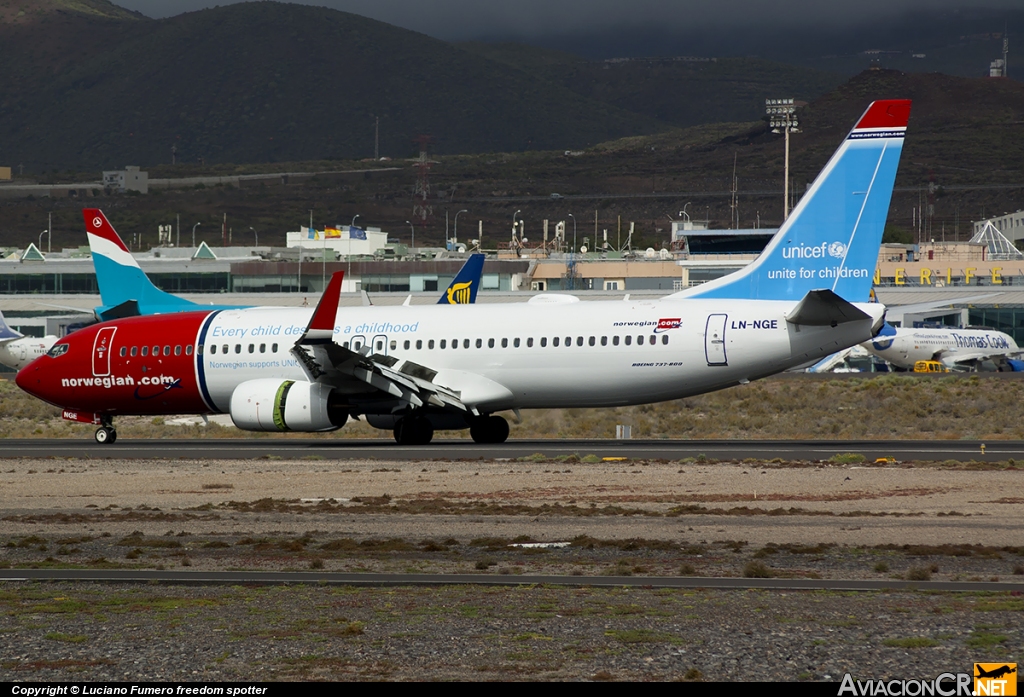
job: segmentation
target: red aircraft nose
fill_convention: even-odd
[[[19,388],[36,397],[52,403],[54,401],[47,394],[45,375],[46,371],[42,369],[40,364],[47,359],[46,355],[34,360],[19,371],[16,375],[15,381]]]

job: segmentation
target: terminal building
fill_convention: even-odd
[[[156,247],[135,257],[156,286],[199,303],[300,306],[314,304],[332,273],[345,270],[343,303],[362,304],[363,292],[375,295],[374,304],[398,304],[412,293],[414,303],[433,303],[458,272],[467,254],[439,249],[412,249],[386,241],[387,234],[376,229],[340,228],[335,232],[304,229],[288,235],[288,247],[211,247],[203,243],[197,248]],[[484,267],[483,291],[477,302],[521,301],[538,292],[574,292],[586,299],[625,294],[654,298],[706,282],[740,269],[754,259],[776,230],[712,231],[697,223],[675,235],[671,249],[616,252],[609,250],[579,254],[533,250],[502,251],[489,257]],[[905,326],[987,326],[1007,332],[1024,346],[1024,255],[999,228],[997,220],[989,220],[970,241],[883,245],[875,268],[875,298],[890,307],[889,320]],[[5,249],[0,260],[0,307],[11,326],[29,335],[60,334],[76,323],[86,321],[100,299],[88,246],[46,254],[31,245],[26,249]],[[901,307],[931,303],[936,309],[904,313]],[[62,308],[80,308],[80,315]]]

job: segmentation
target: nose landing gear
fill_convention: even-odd
[[[114,428],[111,419],[107,418],[103,422],[102,426],[95,432],[95,439],[98,444],[112,444],[116,442],[117,436],[116,430]]]

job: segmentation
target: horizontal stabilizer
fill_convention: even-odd
[[[870,319],[869,315],[865,313],[829,289],[810,290],[793,310],[786,315],[786,320],[792,324],[808,326],[830,326],[834,327],[839,324]]]
[[[138,302],[133,299],[129,299],[113,307],[105,309],[99,313],[100,321],[106,321],[130,317],[140,316],[140,312]]]

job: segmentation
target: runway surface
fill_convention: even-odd
[[[725,589],[826,590],[864,591],[905,590],[966,592],[1024,592],[1024,583],[990,582],[919,581],[848,579],[833,580],[811,579],[772,579],[705,577],[516,575],[460,574],[409,574],[227,571],[223,572],[140,570],[67,570],[1,569],[0,582],[37,581],[81,581],[113,583],[234,584],[283,585],[296,583],[361,586],[424,586],[457,585],[514,586],[549,585],[580,587],[702,588]]]
[[[703,457],[709,460],[780,459],[791,460],[826,460],[838,454],[857,453],[871,461],[881,458],[893,458],[899,461],[985,461],[1024,460],[1024,441],[985,441],[903,440],[884,441],[680,440],[511,440],[501,445],[481,445],[468,440],[436,440],[428,446],[399,446],[389,439],[355,440],[306,438],[300,439],[266,437],[243,439],[120,439],[113,445],[99,445],[91,439],[12,439],[1,441],[0,458],[59,457],[170,459],[254,459],[272,457],[292,460],[311,456],[340,460],[375,459],[397,461],[422,460],[496,460],[521,458],[541,454],[552,458],[570,455],[616,458],[677,460]]]

